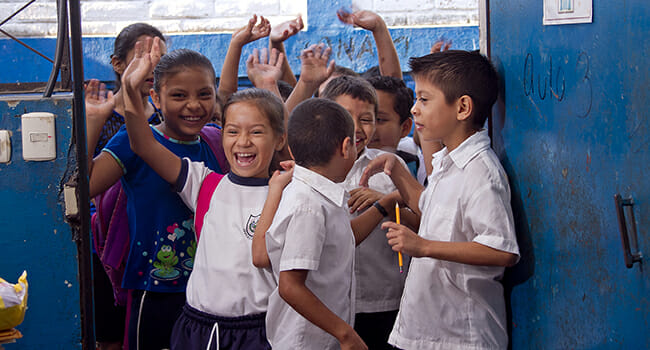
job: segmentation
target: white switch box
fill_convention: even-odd
[[[25,114],[21,116],[22,141],[23,153],[23,159],[27,161],[46,161],[56,159],[55,119],[55,114],[44,112],[35,112]]]
[[[7,130],[0,130],[0,163],[7,163],[10,161],[11,157],[11,143],[10,139],[11,133]]]

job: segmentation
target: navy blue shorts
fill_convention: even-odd
[[[183,308],[182,313],[174,325],[171,340],[171,349],[183,350],[188,349],[206,349],[210,343],[209,349],[221,349],[260,350],[271,349],[266,337],[265,322],[266,313],[231,318],[212,315],[193,308],[186,303]]]

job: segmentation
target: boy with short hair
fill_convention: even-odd
[[[355,329],[370,349],[383,349],[389,347],[387,340],[397,314],[406,274],[400,272],[397,253],[391,250],[385,239],[386,230],[375,223],[372,234],[356,248],[355,256],[356,298],[356,318]],[[369,82],[362,78],[346,76],[333,79],[324,90],[323,97],[333,100],[347,110],[354,120],[355,138],[357,153],[354,165],[343,182],[343,186],[351,195],[349,202],[351,220],[369,220],[373,218],[364,219],[363,215],[370,211],[381,215],[385,221],[389,213],[394,213],[394,208],[381,205],[378,201],[385,195],[397,190],[390,178],[385,174],[377,174],[371,178],[369,188],[360,187],[359,182],[364,169],[372,160],[387,152],[377,149],[370,149],[366,147],[375,134],[375,118],[378,108],[377,96],[375,90]],[[403,218],[414,219],[413,215],[409,215],[405,212]],[[408,267],[408,256],[404,256],[406,265]]]
[[[361,229],[352,222],[352,228],[348,217],[345,190],[337,183],[343,181],[355,161],[357,153],[354,141],[354,125],[347,111],[332,101],[316,98],[302,102],[292,112],[288,126],[288,144],[296,163],[291,183],[282,192],[282,198],[270,228],[266,235],[266,245],[274,276],[278,282],[278,288],[270,295],[266,322],[268,340],[274,349],[368,349],[351,326],[354,320],[354,246],[365,238],[370,229]]]
[[[412,256],[408,280],[405,286],[398,316],[388,341],[397,347],[407,349],[469,348],[476,349],[505,349],[508,344],[505,305],[502,286],[499,281],[504,272],[504,267],[514,265],[519,257],[510,202],[510,191],[506,175],[491,147],[487,131],[482,129],[490,109],[497,97],[497,74],[488,60],[478,53],[463,51],[446,51],[411,59],[410,64],[416,85],[416,103],[412,109],[417,129],[424,140],[440,140],[446,147],[433,155],[433,168],[426,190],[410,175],[407,169],[396,164],[396,156],[389,154],[380,156],[369,164],[363,175],[362,183],[366,183],[370,175],[382,171],[390,176],[410,208],[421,213],[422,221],[417,235],[405,226],[390,222],[381,225],[389,229],[388,242],[396,251],[401,251]]]
[[[395,77],[381,76],[375,76],[367,78],[371,85],[375,88],[378,102],[378,112],[376,118],[376,128],[374,136],[368,145],[369,148],[374,148],[397,154],[404,161],[411,172],[416,179],[420,164],[417,153],[410,153],[397,149],[401,139],[409,135],[412,125],[412,118],[410,110],[413,105],[413,91],[405,85],[404,81]]]

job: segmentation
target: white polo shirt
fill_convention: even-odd
[[[205,218],[186,292],[187,303],[194,308],[210,314],[225,317],[235,317],[266,312],[269,296],[276,286],[271,270],[257,268],[252,263],[252,236],[268,193],[268,179],[248,178],[239,177],[231,172],[222,178],[212,196]],[[189,166],[186,181],[179,195],[192,211],[196,211],[198,194],[204,179],[211,171],[201,162],[188,162]]]
[[[505,349],[508,343],[505,305],[502,285],[499,281],[504,273],[504,267],[476,266],[428,258],[412,258],[409,273],[396,322],[388,342],[402,349]],[[496,155],[492,150],[487,132],[483,130],[466,139],[459,147],[449,153],[446,148],[433,155],[433,170],[428,185],[420,197],[419,206],[422,213],[422,220],[418,234],[429,240],[457,242],[476,242],[508,253],[519,254],[510,202],[510,191],[506,175]]]
[[[292,181],[284,190],[280,204],[266,238],[266,245],[276,281],[278,280],[280,271],[301,270],[309,270],[305,285],[335,314],[349,324],[354,323],[354,252],[355,242],[348,215],[347,196],[343,187],[316,173],[296,164]],[[266,320],[267,337],[273,349],[339,349],[339,343],[335,338],[310,322],[299,314],[281,298],[276,287],[270,297]]]
[[[404,273],[399,273],[398,254],[393,251],[387,240],[386,235],[387,230],[383,230],[380,223],[364,241],[355,249],[356,300],[356,313],[370,313],[398,310],[409,261],[409,256],[403,255]],[[347,192],[360,187],[359,182],[366,167],[370,161],[387,152],[380,150],[366,148],[355,163],[342,184]],[[383,173],[378,173],[369,178],[369,188],[383,194],[387,194],[396,190],[395,186],[389,176]],[[350,219],[357,217],[359,212],[350,214]],[[397,157],[404,167],[406,166],[401,158]],[[388,211],[394,211],[394,208],[384,208]]]

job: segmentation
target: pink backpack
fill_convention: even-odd
[[[97,210],[91,219],[94,248],[111,282],[116,305],[126,305],[128,292],[121,287],[127,259],[129,251],[130,239],[127,212],[127,197],[120,180],[107,190],[94,198]],[[207,143],[215,156],[221,169],[225,174],[230,170],[221,145],[221,132],[217,127],[207,126],[201,130],[200,135]],[[211,195],[215,188],[213,188],[207,200],[208,206]],[[214,173],[210,175],[218,175],[220,180],[223,175]],[[197,241],[200,227],[197,227]],[[201,200],[201,194],[199,194],[199,203]],[[206,214],[203,211],[202,218]]]

